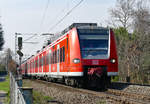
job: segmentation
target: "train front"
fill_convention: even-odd
[[[118,73],[118,63],[116,47],[113,30],[110,29],[98,27],[84,27],[80,28],[77,28],[77,31],[79,40],[81,57],[81,62],[83,67],[84,73],[84,78],[85,83],[91,86],[97,86],[104,87],[110,83],[111,76],[116,76]]]

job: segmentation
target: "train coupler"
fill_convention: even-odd
[[[97,77],[101,77],[103,73],[103,71],[101,67],[96,67],[98,68],[88,68],[88,75],[91,76],[96,75]]]

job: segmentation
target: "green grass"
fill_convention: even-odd
[[[116,76],[111,78],[111,82],[115,82],[119,81],[119,76]]]
[[[8,94],[9,90],[9,76],[7,76],[5,81],[1,82],[0,83],[0,90],[3,91],[7,92]]]
[[[47,102],[53,100],[53,98],[49,96],[45,96],[44,94],[39,91],[38,91],[33,88],[33,104],[51,104]],[[32,87],[32,83],[25,80],[23,80],[23,86],[26,87]]]
[[[106,100],[102,100],[97,103],[98,104],[106,104]]]
[[[9,84],[10,81],[9,76],[6,76],[6,80],[2,82],[0,82],[0,91],[3,91],[7,93],[6,99],[5,100],[5,104],[9,104],[10,100],[10,88],[9,90],[10,86],[10,82]]]
[[[39,92],[38,91],[34,91],[33,89],[33,104],[48,104],[48,101],[50,101],[54,98],[48,97],[50,96],[45,96]]]

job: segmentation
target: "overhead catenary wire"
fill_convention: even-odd
[[[60,13],[63,13],[65,11],[66,7],[69,3],[68,1],[67,5],[65,5],[63,9],[57,14],[55,16],[48,24],[52,24],[52,21],[54,23],[56,19],[56,17],[57,19],[59,15],[60,17]]]
[[[45,18],[47,10],[48,9],[50,0],[47,0],[47,1],[43,14],[42,13],[42,18],[40,23],[39,30],[42,30],[42,28]],[[36,36],[40,36],[37,34],[33,34],[33,35],[24,40],[24,42],[25,42],[35,37]],[[39,32],[40,34],[40,31]]]
[[[40,22],[39,30],[42,30],[42,25],[43,27],[44,21],[46,16],[47,10],[48,9],[50,0],[47,0],[47,2],[42,16],[41,23]]]
[[[48,32],[52,30],[65,19],[71,12],[81,4],[84,0],[80,0],[76,5],[63,16],[58,22],[51,27],[49,28]]]
[[[38,36],[38,34],[33,34],[33,35],[24,40],[23,42],[25,42],[36,36]]]
[[[69,14],[81,4],[84,0],[80,0],[77,4],[66,13],[57,23],[50,28],[48,32],[53,29],[65,19]],[[34,34],[34,35],[24,40],[24,42],[29,40],[35,37],[36,36],[40,36],[38,34]],[[50,0],[48,0],[47,5],[45,9],[46,10],[48,9],[49,1]],[[44,15],[46,15],[46,12],[45,12],[43,16],[44,19],[46,17]],[[43,18],[42,21],[44,22]],[[41,21],[41,23],[42,23],[42,22]]]

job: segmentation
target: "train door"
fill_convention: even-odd
[[[57,75],[59,75],[60,69],[60,64],[59,59],[60,53],[59,49],[60,51],[60,45],[58,43],[57,48]]]

